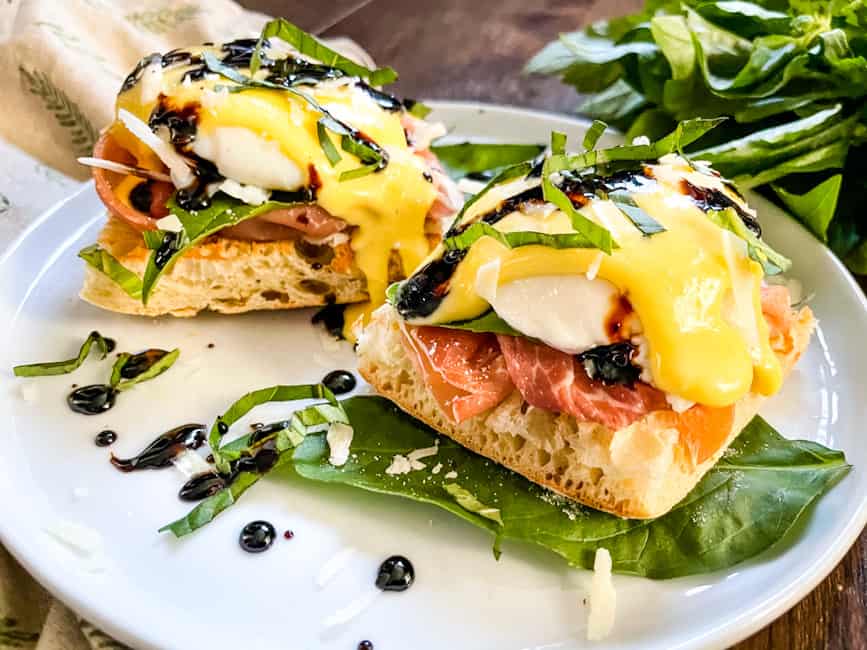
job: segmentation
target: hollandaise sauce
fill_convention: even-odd
[[[402,125],[403,106],[397,99],[340,70],[306,58],[290,50],[281,53],[267,48],[260,70],[251,75],[250,64],[255,40],[247,39],[216,46],[185,49],[144,58],[125,81],[116,103],[118,118],[111,127],[111,135],[134,159],[135,165],[150,170],[164,169],[164,160],[120,119],[126,111],[145,123],[189,163],[196,177],[177,191],[176,200],[182,208],[192,211],[205,209],[219,182],[232,181],[238,199],[254,205],[267,199],[284,202],[313,203],[347,224],[355,264],[365,275],[370,303],[350,306],[346,314],[346,334],[375,307],[382,303],[389,278],[389,261],[398,261],[404,275],[416,268],[429,253],[430,245],[425,235],[425,220],[438,192],[431,182],[427,163],[412,151]],[[139,177],[129,176],[115,188],[121,200],[134,207],[143,207],[150,199]],[[207,65],[210,59],[231,70],[222,76]],[[259,82],[259,87],[233,81],[234,74]]]
[[[780,364],[770,346],[767,325],[762,314],[760,292],[764,272],[762,266],[751,258],[745,241],[709,218],[707,211],[733,209],[757,237],[760,232],[756,219],[741,197],[719,177],[672,154],[653,164],[640,164],[635,170],[603,176],[585,173],[577,179],[564,175],[555,182],[586,217],[609,230],[618,245],[609,255],[595,248],[555,248],[538,244],[511,248],[490,235],[479,238],[468,249],[450,250],[440,245],[413,276],[402,284],[395,303],[399,313],[411,324],[441,325],[474,319],[493,309],[506,296],[523,295],[528,302],[520,309],[511,304],[500,314],[515,330],[546,341],[545,319],[532,316],[534,294],[539,301],[543,292],[517,294],[507,289],[533,277],[545,281],[531,286],[544,288],[546,310],[561,309],[580,316],[581,305],[556,305],[557,295],[574,303],[574,277],[581,276],[589,310],[600,286],[612,287],[616,299],[626,299],[640,322],[632,326],[647,344],[646,366],[653,386],[690,402],[717,407],[731,405],[750,391],[766,395],[777,392],[783,379]],[[482,220],[501,232],[574,233],[569,216],[543,200],[538,180],[528,176],[493,188],[469,208],[453,235]],[[627,192],[634,204],[663,227],[653,235],[644,234],[608,196],[616,191]],[[593,359],[595,369],[607,365],[613,377],[628,371],[629,349],[597,348],[621,355],[615,359]],[[582,357],[581,343],[570,344],[562,350]],[[569,331],[549,337],[568,341]],[[524,323],[531,323],[535,331],[521,329]]]

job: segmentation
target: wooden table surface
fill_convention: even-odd
[[[367,49],[379,64],[389,64],[400,72],[401,79],[392,87],[397,94],[418,99],[471,99],[572,113],[579,100],[574,90],[552,79],[527,78],[520,73],[525,62],[559,32],[572,30],[601,18],[633,11],[642,4],[640,0],[317,0],[242,0],[242,4],[275,16],[284,16],[313,33],[328,36],[349,36]],[[782,649],[801,650],[824,648],[867,649],[867,533],[863,533],[854,547],[837,567],[811,594],[771,625],[739,645],[736,650]]]

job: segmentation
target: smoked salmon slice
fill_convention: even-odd
[[[444,413],[455,422],[460,422],[486,411],[503,401],[514,389],[495,336],[445,328],[423,326],[404,328],[404,340],[411,350],[410,354]]]

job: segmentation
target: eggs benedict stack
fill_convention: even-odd
[[[109,210],[109,220],[97,243],[80,254],[89,264],[82,297],[99,307],[132,314],[189,316],[206,309],[229,313],[340,303],[359,303],[346,314],[350,325],[383,302],[386,285],[417,267],[441,237],[444,221],[458,209],[461,198],[427,147],[443,128],[422,121],[423,105],[400,100],[378,88],[397,77],[392,69],[370,69],[344,57],[282,19],[267,24],[261,38],[177,50],[144,58],[125,81],[117,98],[115,122],[103,133],[88,164],[93,166],[97,192]]]
[[[359,341],[360,371],[375,389],[443,434],[540,484],[593,507],[626,517],[649,518],[664,514],[689,492],[755,414],[762,399],[779,391],[784,377],[807,346],[814,322],[809,309],[792,309],[787,288],[767,284],[764,277],[787,269],[789,262],[763,242],[757,217],[736,188],[704,164],[676,153],[715,125],[713,121],[688,121],[661,141],[593,150],[601,126],[590,129],[583,154],[566,154],[562,135],[552,137],[552,155],[505,170],[469,201],[442,242],[407,280],[389,289],[389,304],[377,309]]]

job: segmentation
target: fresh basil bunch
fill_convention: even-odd
[[[564,34],[544,48],[527,64],[527,72],[557,76],[587,96],[578,111],[617,126],[630,138],[644,134],[653,139],[670,130],[678,121],[697,117],[730,119],[688,148],[694,158],[709,160],[718,170],[745,188],[761,186],[840,256],[854,273],[867,273],[867,222],[860,217],[859,200],[865,193],[865,98],[867,91],[867,6],[862,0],[647,0],[643,12],[598,22],[581,31]]]

